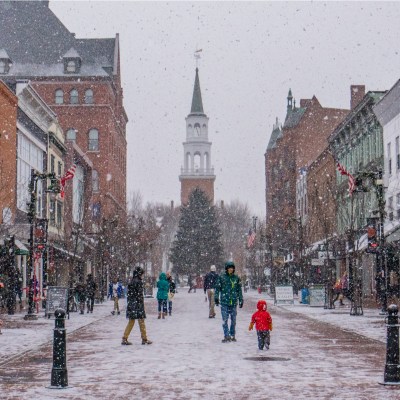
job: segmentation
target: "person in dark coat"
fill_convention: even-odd
[[[195,293],[196,291],[196,285],[194,283],[193,279],[191,275],[189,275],[188,278],[188,284],[189,288],[188,293],[192,293],[191,292],[193,288]]]
[[[172,310],[172,300],[176,291],[176,285],[172,278],[170,271],[167,271],[166,274],[168,283],[169,283],[168,302],[168,312],[169,316],[171,316]]]
[[[121,345],[129,345],[133,344],[127,340],[135,323],[138,319],[142,342],[142,345],[152,344],[152,341],[148,340],[146,330],[145,321],[146,315],[144,305],[144,286],[143,281],[144,271],[142,267],[138,267],[134,270],[132,279],[128,286],[126,316],[129,320],[123,335]]]
[[[214,296],[215,288],[218,278],[218,274],[216,273],[216,269],[215,265],[211,265],[210,270],[211,271],[206,274],[204,281],[204,293],[208,295],[207,296],[209,304],[209,318],[215,318],[216,315],[215,310],[215,305]]]
[[[79,305],[80,314],[84,314],[85,305],[86,295],[86,288],[82,277],[81,277],[78,284],[76,286],[75,291]]]
[[[95,296],[95,292],[97,288],[97,286],[95,282],[94,281],[92,274],[88,274],[87,279],[86,286],[87,306],[87,313],[93,313],[94,300]]]

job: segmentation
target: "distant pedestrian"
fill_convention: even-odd
[[[241,282],[240,278],[234,274],[235,270],[235,265],[231,260],[225,263],[225,274],[219,276],[215,289],[214,299],[217,306],[221,303],[221,314],[223,322],[223,327],[224,337],[221,341],[224,343],[232,341],[236,343],[235,330],[237,311],[237,304],[241,309],[243,306],[243,296]],[[231,320],[231,324],[228,328],[228,321],[230,315]]]
[[[340,280],[341,286],[342,299],[345,297],[349,298],[350,301],[351,299],[350,286],[349,282],[349,278],[347,272],[344,272],[344,273]],[[341,305],[343,305],[342,303]],[[339,298],[340,300],[340,297]]]
[[[172,302],[174,295],[176,292],[176,285],[172,278],[170,271],[167,271],[166,274],[167,280],[169,284],[168,301],[168,315],[171,316],[172,314]]]
[[[340,305],[344,305],[343,300],[344,296],[342,290],[342,288],[341,279],[337,279],[333,287],[333,292],[335,296],[335,297],[332,302],[333,306],[338,299],[339,299],[340,303]]]
[[[207,296],[209,304],[209,318],[215,318],[216,315],[215,310],[215,303],[214,299],[215,291],[215,287],[217,283],[218,279],[218,275],[216,272],[216,267],[215,265],[211,265],[210,270],[211,271],[206,274],[204,281],[204,293],[208,295]]]
[[[161,272],[157,284],[158,292],[157,290],[158,310],[158,319],[164,319],[166,314],[167,314],[167,305],[169,289],[169,283],[168,283],[166,274],[163,272]]]
[[[128,286],[127,297],[127,306],[126,315],[129,320],[123,335],[121,345],[129,345],[133,344],[127,340],[135,323],[135,320],[138,320],[140,332],[141,333],[142,345],[152,344],[152,341],[148,340],[146,330],[145,321],[146,315],[144,305],[144,288],[143,279],[144,271],[142,267],[138,267],[134,270],[132,279]]]
[[[114,279],[112,287],[112,295],[114,307],[112,312],[110,313],[114,316],[116,311],[118,316],[119,315],[120,315],[119,303],[119,299],[122,297],[123,289],[122,285],[119,281],[118,279]]]
[[[84,314],[85,305],[86,297],[86,288],[83,282],[83,278],[81,277],[79,278],[79,282],[76,286],[75,291],[77,299],[78,305],[79,303],[79,308],[80,314]]]
[[[252,315],[250,324],[248,329],[251,331],[255,324],[257,333],[258,341],[258,346],[259,350],[263,350],[265,345],[265,349],[268,350],[270,345],[270,331],[272,331],[272,318],[270,314],[267,310],[267,304],[265,300],[259,300],[257,304],[257,311]]]
[[[192,293],[191,292],[193,288],[195,293],[196,293],[196,287],[194,283],[193,278],[190,274],[188,277],[188,282],[189,288],[188,293]]]
[[[93,313],[94,302],[95,294],[97,287],[97,286],[93,278],[92,274],[88,274],[86,284],[87,307],[87,313]]]
[[[1,329],[3,325],[3,320],[0,319],[0,334],[2,334]]]

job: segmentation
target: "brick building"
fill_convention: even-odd
[[[80,255],[91,242],[89,237],[82,237],[76,246],[73,235],[79,230],[91,234],[96,233],[103,220],[124,220],[126,215],[126,125],[128,120],[123,106],[118,33],[114,38],[100,39],[77,39],[50,10],[46,1],[10,2],[0,4],[0,57],[0,75],[11,86],[22,80],[28,80],[41,97],[56,114],[66,138],[66,170],[76,163],[76,172],[73,183],[67,182],[65,197],[65,226],[67,237],[72,238],[68,246],[78,248]],[[90,263],[86,263],[87,273],[90,269]]]
[[[18,100],[14,93],[0,80],[0,184],[1,188],[0,199],[0,227],[3,226],[3,229],[0,228],[0,234],[4,229],[4,225],[10,225],[14,223],[16,211],[16,176],[15,172],[16,168],[17,136],[16,130],[17,124],[17,108]]]
[[[299,219],[296,189],[298,176],[303,171],[324,151],[328,143],[327,139],[333,130],[349,111],[345,110],[322,107],[315,95],[310,99],[300,99],[300,107],[297,108],[290,89],[287,100],[287,111],[285,122],[281,128],[277,122],[274,126],[265,156],[267,230],[273,253],[275,258],[298,253],[298,245]],[[307,208],[307,198],[301,207]]]

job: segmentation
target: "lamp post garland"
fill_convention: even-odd
[[[34,270],[35,248],[35,239],[34,229],[37,223],[36,211],[37,197],[37,185],[39,180],[45,180],[50,179],[51,185],[47,188],[46,193],[60,193],[60,187],[59,182],[54,172],[50,173],[41,173],[31,168],[31,176],[29,185],[30,201],[28,204],[28,211],[27,215],[30,226],[29,251],[29,259],[27,279],[28,289],[28,312],[24,317],[25,320],[36,320],[37,316],[34,313],[34,276],[33,272]],[[43,246],[40,250],[44,252],[47,239],[47,234],[45,235]],[[47,220],[44,220],[44,229],[47,233]]]

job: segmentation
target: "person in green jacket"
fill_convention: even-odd
[[[223,343],[230,342],[236,342],[235,334],[235,330],[237,310],[237,304],[241,309],[243,306],[243,297],[241,281],[239,277],[234,274],[235,270],[235,264],[231,261],[225,262],[225,275],[220,275],[215,288],[215,303],[217,306],[221,305],[221,313],[223,324],[222,324],[224,335]],[[231,324],[228,328],[228,321],[230,315],[231,320]]]
[[[163,272],[161,272],[157,284],[158,292],[157,290],[158,310],[158,318],[159,320],[162,316],[163,320],[167,314],[167,306],[169,287],[169,282],[168,282],[166,274]]]

